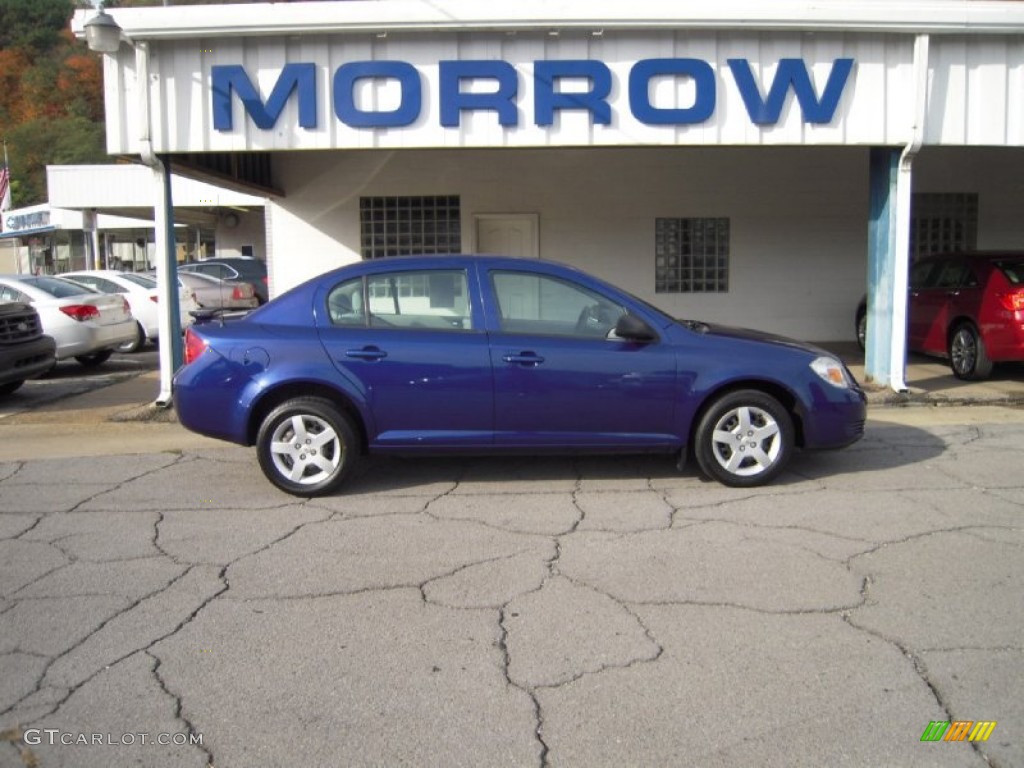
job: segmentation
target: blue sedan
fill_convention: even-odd
[[[842,448],[863,436],[866,405],[864,394],[840,360],[820,349],[767,334],[675,319],[623,291],[571,267],[545,261],[489,256],[423,256],[360,262],[311,279],[241,319],[192,326],[186,334],[185,363],[174,378],[174,400],[181,424],[198,433],[255,447],[262,471],[275,486],[302,497],[335,492],[364,454],[659,452],[694,458],[704,474],[729,486],[757,486],[781,473],[796,449]]]

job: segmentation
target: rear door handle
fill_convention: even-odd
[[[511,364],[517,364],[527,366],[535,366],[544,362],[544,358],[532,352],[521,352],[519,353],[508,353],[503,356],[504,361]]]
[[[379,348],[371,346],[360,349],[350,349],[345,352],[345,357],[360,359],[370,361],[376,361],[387,357],[387,353]]]

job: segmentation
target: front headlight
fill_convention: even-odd
[[[842,389],[850,388],[852,383],[847,373],[844,365],[837,359],[830,357],[823,356],[815,359],[810,365],[811,369],[823,380],[836,387]]]

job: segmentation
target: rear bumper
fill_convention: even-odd
[[[1008,321],[1001,323],[995,323],[983,326],[982,333],[986,353],[990,360],[997,362],[1009,362],[1024,361],[1024,312],[1014,312]]]
[[[113,348],[124,342],[136,339],[136,324],[134,318],[129,317],[125,321],[113,324],[100,326],[93,323],[83,323],[65,326],[60,335],[62,343],[57,349],[57,358],[62,360],[81,355],[86,355]]]

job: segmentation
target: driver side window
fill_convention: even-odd
[[[585,287],[549,276],[512,272],[494,272],[491,277],[499,310],[502,330],[507,333],[572,336],[587,338],[606,338],[624,312],[624,308]]]

